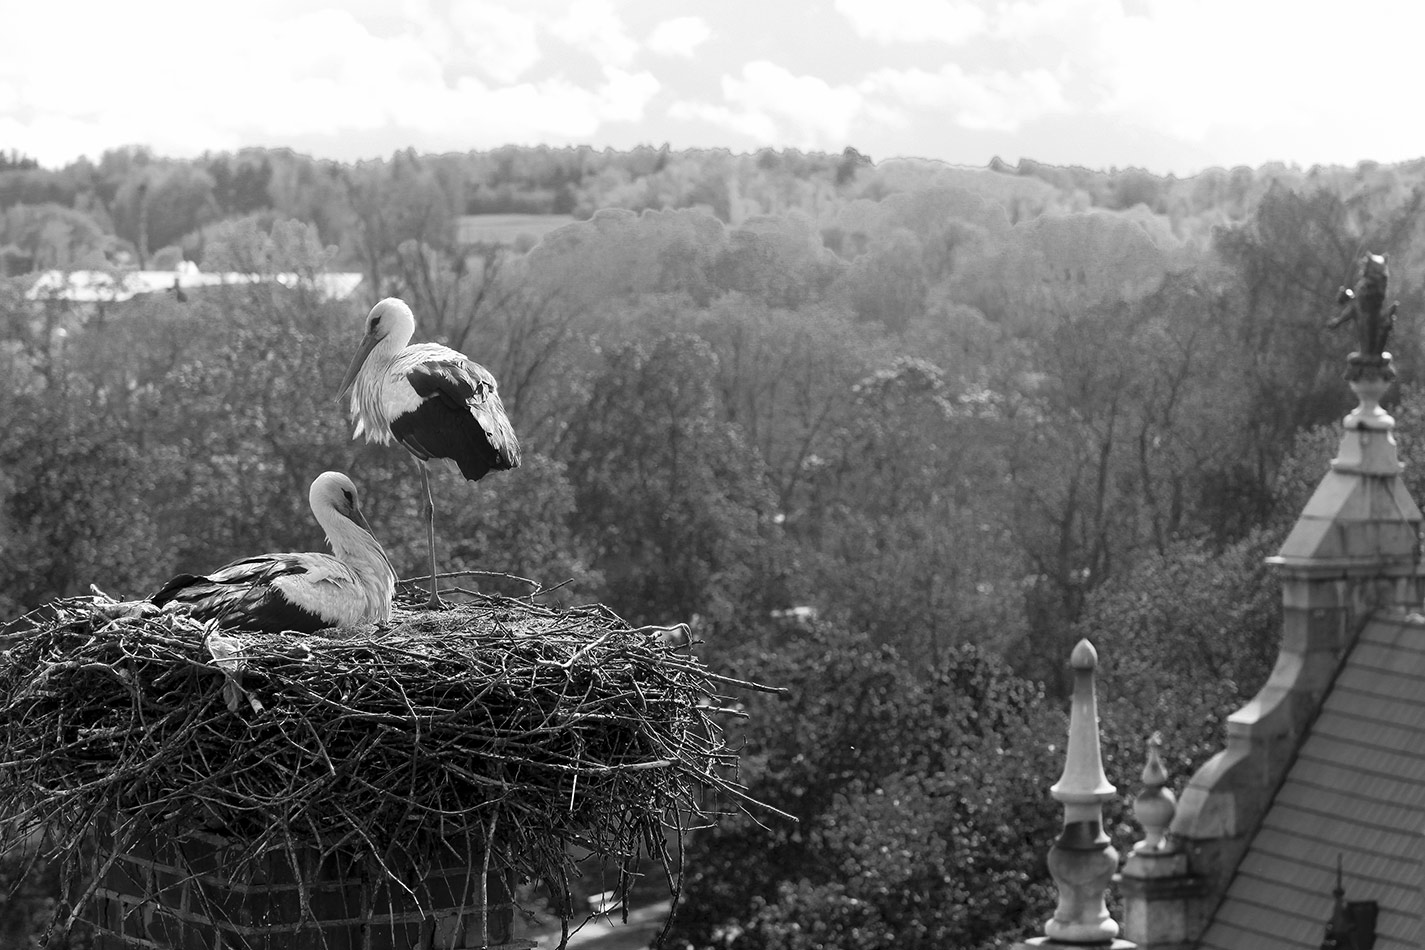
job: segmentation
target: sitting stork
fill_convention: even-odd
[[[148,599],[155,605],[185,607],[197,620],[215,620],[220,627],[267,632],[295,631],[308,633],[332,627],[348,629],[389,622],[396,575],[360,510],[356,487],[345,474],[329,471],[318,476],[310,485],[309,502],[315,518],[325,532],[334,553],[270,553],[235,561],[208,575],[179,574]]]
[[[427,501],[422,513],[426,516],[430,559],[430,608],[443,606],[438,596],[433,499],[427,463],[432,459],[452,460],[467,480],[478,481],[491,471],[512,469],[520,465],[520,448],[498,393],[496,380],[488,370],[453,349],[434,343],[409,344],[416,324],[410,307],[398,298],[385,298],[376,304],[365,321],[365,334],[342,383],[339,398],[350,392],[350,413],[356,424],[353,439],[364,434],[367,441],[388,444],[393,438],[412,454],[420,470]]]

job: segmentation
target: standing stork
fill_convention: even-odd
[[[351,629],[372,623],[389,622],[396,576],[360,509],[356,487],[345,474],[329,471],[318,476],[309,487],[309,504],[334,553],[272,553],[237,560],[208,575],[179,574],[148,599],[157,606],[178,605],[200,620],[215,620],[220,627],[269,632],[292,630],[308,633],[331,627]]]
[[[388,444],[393,438],[412,454],[422,474],[430,560],[430,608],[443,606],[438,596],[433,499],[427,465],[433,458],[453,461],[467,480],[477,481],[493,470],[515,469],[520,463],[520,447],[498,394],[496,379],[488,370],[453,349],[434,343],[409,344],[416,324],[410,307],[398,298],[386,298],[375,304],[365,322],[365,334],[342,383],[339,398],[351,392],[350,409],[355,425],[353,439],[364,434],[367,441]]]

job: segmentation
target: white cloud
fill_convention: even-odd
[[[600,65],[622,67],[629,65],[640,46],[628,33],[621,18],[607,0],[573,0],[566,15],[549,23],[549,31],[568,44],[589,53]]]
[[[699,120],[727,130],[752,140],[760,146],[779,146],[783,141],[778,123],[768,115],[732,109],[725,106],[704,102],[678,101],[671,104],[668,111],[670,117],[677,120]]]
[[[687,102],[676,103],[669,109],[674,118],[703,120],[722,126],[767,145],[790,145],[811,149],[841,149],[849,140],[854,120],[863,107],[863,96],[854,87],[830,84],[819,77],[793,74],[782,66],[766,61],[754,61],[744,65],[739,76],[724,76],[722,80],[723,104]]]
[[[651,74],[606,68],[602,82],[593,86],[576,84],[558,76],[547,80],[492,87],[467,76],[452,88],[426,97],[419,107],[391,115],[393,123],[420,131],[452,148],[491,147],[507,143],[537,144],[542,142],[558,144],[588,141],[606,121],[638,122],[644,115],[648,103],[661,87]]]
[[[171,41],[117,6],[94,6],[89,29],[70,34],[46,4],[32,4],[23,27],[25,35],[73,35],[76,60],[58,57],[41,44],[16,45],[0,61],[0,141],[53,166],[127,144],[148,144],[161,154],[181,157],[257,143],[279,145],[294,139],[392,131],[391,149],[407,146],[413,134],[447,148],[488,148],[513,141],[528,143],[589,141],[605,122],[640,122],[660,85],[651,73],[606,66],[590,82],[576,83],[557,74],[534,82],[500,82],[485,76],[452,77],[418,30],[379,35],[342,9],[324,8],[258,21],[239,16],[223,22],[221,43]],[[175,1],[168,10],[174,23],[183,23],[191,8]],[[527,51],[503,61],[505,76],[515,72]],[[209,36],[216,27],[193,25],[194,37]],[[89,65],[89,71],[74,69],[75,61]]]
[[[794,74],[783,67],[763,60],[745,64],[739,76],[723,76],[721,103],[679,101],[670,108],[672,118],[703,120],[764,144],[837,150],[854,138],[863,141],[877,129],[907,129],[919,124],[982,131],[1013,131],[1036,119],[1072,111],[1056,78],[1043,68],[1019,74],[1002,71],[972,74],[951,63],[935,72],[918,69],[880,69],[854,84],[833,85],[818,77]]]
[[[859,35],[880,43],[938,42],[953,45],[960,45],[984,32],[989,21],[981,8],[968,0],[835,0],[835,9],[844,16]]]
[[[924,113],[941,116],[943,121],[952,122],[970,130],[1015,131],[1028,121],[1072,110],[1057,79],[1045,69],[1037,69],[1017,74],[1001,71],[979,74],[967,73],[954,63],[933,72],[917,69],[879,70],[867,76],[858,87],[884,117],[903,116],[912,111],[923,113],[917,121],[924,121]]]
[[[1075,110],[1197,147],[1211,140],[1242,156],[1236,160],[1255,165],[1270,158],[1352,162],[1386,146],[1395,157],[1410,154],[1399,113],[1379,105],[1396,99],[1387,89],[1414,89],[1415,44],[1425,27],[1425,7],[1408,0],[1384,0],[1372,11],[1372,21],[1389,27],[1371,33],[1369,80],[1344,80],[1338,67],[1343,34],[1336,19],[1313,15],[1287,0],[1241,3],[1236,0],[1202,0],[1188,5],[1175,0],[1140,0],[1127,9],[1122,0],[1012,0],[997,9],[986,35],[1024,62],[1049,68]]]
[[[692,57],[697,47],[711,37],[711,30],[702,18],[694,16],[683,16],[658,23],[648,37],[647,45],[651,51],[660,55],[671,56]]]
[[[450,9],[450,19],[455,31],[472,54],[472,61],[483,74],[499,82],[513,82],[538,62],[541,56],[537,38],[535,19],[490,0],[455,0]]]
[[[353,157],[342,136],[359,135],[361,146],[487,148],[509,141],[611,144],[702,135],[706,144],[766,145],[838,150],[849,141],[878,153],[934,154],[978,147],[974,130],[1016,133],[1021,153],[1045,159],[1085,153],[1082,144],[1033,139],[1047,117],[1082,117],[1094,127],[1122,129],[1120,166],[1144,161],[1128,149],[1153,142],[1155,169],[1176,149],[1224,163],[1402,161],[1425,153],[1413,121],[1417,38],[1425,32],[1425,7],[1416,0],[1379,0],[1362,69],[1342,71],[1343,28],[1333,19],[1306,15],[1290,0],[1197,0],[836,0],[818,7],[845,20],[824,34],[844,44],[851,29],[859,44],[829,46],[811,23],[791,17],[755,18],[684,5],[635,21],[627,0],[252,0],[243,13],[186,0],[142,0],[141,5],[1,2],[6,36],[63,37],[64,56],[43,42],[10,43],[0,57],[0,147],[19,149],[51,166],[127,144],[144,144],[173,157],[259,144],[329,141],[332,156]],[[670,118],[700,122],[670,131],[654,109],[667,98]],[[721,59],[738,44],[757,47],[753,63]],[[777,65],[776,48],[797,44],[795,68]],[[671,86],[683,80],[704,82],[705,94]]]

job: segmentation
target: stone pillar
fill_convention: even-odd
[[[1105,893],[1117,867],[1118,856],[1102,826],[1102,804],[1117,793],[1104,774],[1100,750],[1094,676],[1098,654],[1086,638],[1078,643],[1071,655],[1074,683],[1065,766],[1061,779],[1050,788],[1051,795],[1065,806],[1063,831],[1049,852],[1048,866],[1059,893],[1057,910],[1044,927],[1045,935],[1014,945],[1015,950],[1096,946],[1118,950],[1131,950],[1134,944],[1118,939],[1119,926],[1106,909]]]
[[[1147,760],[1142,774],[1143,790],[1135,797],[1134,814],[1145,833],[1144,839],[1134,846],[1118,878],[1124,903],[1124,934],[1142,950],[1188,950],[1192,945],[1189,939],[1189,907],[1201,890],[1201,883],[1189,873],[1186,854],[1168,832],[1176,811],[1175,795],[1166,787],[1168,779],[1159,754],[1160,738],[1156,733],[1148,742]]]

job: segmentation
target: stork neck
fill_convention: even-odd
[[[398,327],[391,333],[379,340],[373,348],[368,358],[368,362],[379,370],[387,366],[403,350],[408,346],[413,331]]]
[[[380,544],[372,534],[351,520],[334,511],[323,511],[316,516],[324,531],[335,556],[354,570],[364,575],[379,577],[392,571]]]

